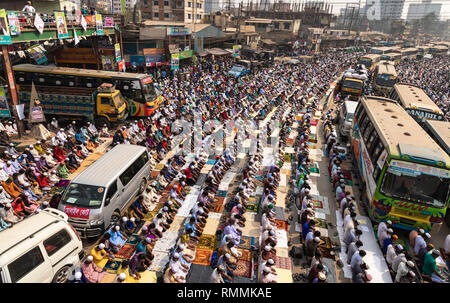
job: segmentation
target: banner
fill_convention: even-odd
[[[105,17],[104,20],[104,26],[107,27],[114,27],[115,23],[114,22],[114,18],[112,17]]]
[[[191,35],[191,30],[185,27],[168,27],[167,30],[167,35],[172,36],[187,35]]]
[[[34,25],[40,34],[42,34],[44,29],[44,23],[42,19],[39,14],[40,13],[36,13],[34,23]]]
[[[0,117],[11,117],[11,115],[5,92],[4,87],[0,87]]]
[[[126,0],[120,0],[120,3],[122,15],[124,15],[126,12]]]
[[[12,44],[12,42],[9,29],[7,18],[6,11],[5,9],[1,9],[0,12],[0,44],[3,45],[8,45]]]
[[[85,18],[82,14],[81,16],[81,20],[80,22],[82,29],[83,27],[83,31],[86,31],[87,27],[87,23]]]
[[[143,50],[143,54],[144,56],[149,55],[157,55],[166,53],[164,48],[144,48]]]
[[[125,71],[125,65],[124,60],[122,60],[118,62],[118,67],[119,71]]]
[[[178,59],[184,59],[189,58],[193,56],[193,50],[188,50],[190,51],[184,51],[174,54],[172,54],[172,59],[176,55]]]
[[[68,31],[67,30],[67,26],[65,16],[63,12],[54,12],[56,24],[57,29],[58,39],[64,39],[69,37]]]
[[[25,119],[24,110],[24,105],[26,104],[18,104],[17,106],[16,104],[16,109],[18,116],[19,120],[21,120]]]
[[[239,47],[238,45],[234,45],[233,48],[233,57],[239,57]]]
[[[101,56],[102,60],[102,64],[103,70],[112,71],[114,70],[113,59],[113,57],[111,56]]]
[[[95,17],[96,25],[97,35],[104,35],[103,28],[102,15],[100,14],[96,14]]]
[[[18,17],[17,12],[8,12],[8,20],[10,32],[10,35],[20,35],[21,32],[20,25]]]
[[[36,45],[31,46],[28,50],[29,53],[31,58],[38,64],[42,64],[47,62],[47,58],[44,51],[42,49],[39,44],[34,44]]]
[[[155,55],[146,55],[145,58],[145,62],[147,67],[152,66],[156,66],[156,63],[161,63],[166,61],[165,54],[157,54]]]
[[[116,62],[120,62],[122,60],[121,55],[120,43],[116,43],[115,46],[115,52]]]
[[[171,63],[171,70],[178,70],[179,68],[179,54],[172,54]]]
[[[77,45],[80,41],[77,34],[77,29],[73,28],[74,36],[74,45]]]
[[[42,107],[40,105],[40,101],[39,101],[37,92],[33,81],[32,83],[32,87],[30,99],[30,106],[29,121],[32,123],[38,123],[43,122],[46,120],[45,119]]]

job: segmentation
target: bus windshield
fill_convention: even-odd
[[[343,87],[348,88],[361,90],[362,88],[362,83],[359,81],[347,79],[343,83]]]
[[[81,184],[71,183],[69,187],[66,191],[61,200],[64,203],[70,205],[88,208],[99,208],[102,204],[105,188],[103,187]]]
[[[388,169],[385,174],[383,180],[380,190],[381,193],[389,197],[397,199],[422,203],[438,208],[444,208],[447,200],[448,200],[450,179],[446,178],[446,179],[435,176],[424,174],[415,176],[398,172],[391,171]]]
[[[393,87],[396,82],[395,83],[395,78],[389,75],[381,74],[382,75],[378,75],[378,76],[376,79],[376,84],[382,86]]]
[[[114,96],[113,99],[116,106],[118,108],[122,107],[122,106],[125,102],[125,101],[122,95],[120,94],[118,94]]]
[[[371,66],[371,60],[369,59],[360,59],[358,63],[358,64],[362,64],[362,65],[366,66],[366,68],[372,67]]]
[[[153,83],[142,84],[142,89],[144,96],[144,97],[147,102],[151,102],[153,101],[158,97],[159,93],[157,90],[157,89],[153,84]]]

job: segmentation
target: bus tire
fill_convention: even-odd
[[[97,117],[95,123],[95,124],[97,128],[97,129],[101,129],[106,124],[109,130],[110,126],[110,122],[107,118],[103,117]]]

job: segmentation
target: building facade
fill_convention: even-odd
[[[201,23],[205,13],[205,0],[147,0],[143,1],[141,0],[141,11],[143,20],[168,21],[172,21],[190,23]]]
[[[413,3],[409,4],[409,6],[407,15],[407,19],[408,21],[420,19],[432,13],[433,13],[439,18],[442,6],[442,4],[440,3],[432,3],[431,0],[423,0],[422,3]]]

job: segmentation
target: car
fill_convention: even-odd
[[[237,78],[238,78],[247,74],[251,71],[246,67],[242,65],[236,64],[229,70],[228,74]]]

